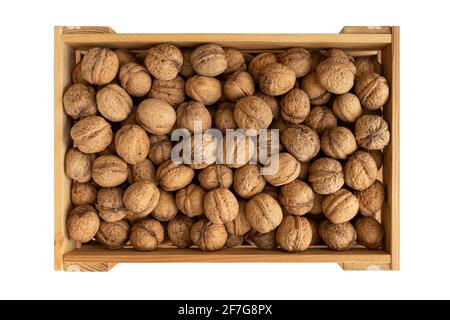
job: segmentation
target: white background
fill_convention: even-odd
[[[444,1],[302,1],[173,1],[47,1],[19,1],[2,2],[0,10],[0,180],[0,298],[133,298],[162,299],[251,298],[255,299],[374,298],[449,298],[450,276],[449,240],[450,236],[450,166],[449,153],[450,105],[448,9],[443,6]],[[108,274],[57,273],[53,271],[53,25],[111,25],[117,32],[257,32],[278,33],[337,32],[345,25],[401,25],[401,272],[343,272],[336,265],[302,264],[173,264],[119,265]]]

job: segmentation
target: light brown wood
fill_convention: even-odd
[[[115,32],[111,27],[101,26],[67,26],[63,27],[63,34],[108,34],[115,33]]]
[[[117,263],[99,262],[64,262],[64,271],[69,272],[109,272],[116,264]]]
[[[339,32],[342,34],[391,34],[392,32],[391,27],[387,26],[346,26]]]
[[[356,263],[341,263],[339,264],[343,270],[350,271],[380,271],[391,270],[391,265],[389,264],[376,264]]]

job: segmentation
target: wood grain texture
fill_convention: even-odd
[[[389,26],[346,26],[339,32],[342,34],[391,34],[393,29]]]
[[[72,262],[64,262],[64,271],[69,272],[108,272],[116,265],[118,264],[115,263],[99,262],[82,262],[78,263]]]
[[[350,271],[382,271],[391,270],[391,265],[389,264],[375,264],[355,263],[341,263],[339,264],[343,270]]]
[[[63,27],[63,34],[108,34],[115,33],[115,32],[111,27],[103,26],[67,26]]]

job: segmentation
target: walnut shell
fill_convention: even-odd
[[[360,57],[356,59],[354,63],[356,68],[355,80],[358,81],[361,77],[362,76],[367,73],[376,73],[381,75],[382,71],[382,69],[381,64],[377,61],[375,56],[370,56],[372,57]]]
[[[329,108],[325,106],[315,106],[310,112],[308,116],[305,120],[305,125],[306,125],[315,131],[320,135],[324,134],[328,130],[337,127],[337,118]]]
[[[347,58],[335,56],[332,56],[319,63],[316,70],[318,80],[321,86],[331,93],[338,94],[342,94],[350,91],[354,84],[354,80],[356,71],[356,68],[352,62]]]
[[[172,143],[167,135],[150,135],[150,147],[149,151],[148,156],[154,165],[159,165],[167,160],[171,159]]]
[[[312,220],[313,219],[308,219],[309,222],[311,227],[312,232],[312,236],[311,245],[315,245],[319,243],[322,239],[320,238],[319,231],[319,227],[316,221]]]
[[[137,107],[133,107],[130,113],[126,119],[120,123],[122,127],[123,126],[129,124],[138,124],[136,117]]]
[[[355,122],[362,114],[362,108],[359,99],[354,94],[350,93],[344,93],[344,94],[337,96],[333,102],[332,107],[333,111],[339,119],[345,122],[350,123]]]
[[[227,59],[224,50],[219,46],[215,44],[205,44],[200,46],[193,50],[190,56],[191,65],[198,74],[203,76],[214,77],[222,73],[226,70],[227,66]]]
[[[106,149],[112,141],[113,135],[112,131],[111,126],[104,118],[97,116],[88,116],[78,121],[72,128],[70,134],[75,144],[79,150],[85,153],[95,153],[100,152]]]
[[[202,169],[216,162],[217,156],[217,140],[215,136],[207,133],[200,133],[192,136],[187,140],[185,142],[190,149],[190,152],[186,153],[187,154],[183,153],[183,160],[185,164],[189,164],[192,168],[197,169]]]
[[[309,170],[310,162],[300,162],[301,167],[300,172],[298,178],[301,180],[306,181],[309,175]]]
[[[133,102],[129,95],[128,95],[126,91],[116,84],[110,84],[98,91],[96,96],[98,108],[99,111],[103,117],[113,122],[117,122],[122,121],[126,119],[130,113],[133,106]]]
[[[146,131],[157,135],[161,135],[168,134],[172,129],[176,121],[176,113],[173,107],[169,104],[163,100],[155,99],[150,98],[145,100],[140,103],[137,109],[136,113],[136,117],[137,121]]]
[[[275,119],[271,124],[270,128],[279,130],[279,134],[281,135],[286,129],[292,126],[293,125],[289,124],[285,121],[284,120],[279,118],[280,119]]]
[[[313,162],[309,168],[309,175],[308,179],[314,192],[315,192],[321,195],[326,195],[334,193],[341,189],[344,184],[344,177],[343,170],[342,166],[339,161],[331,158],[319,158]]]
[[[197,216],[202,215],[204,211],[203,208],[204,197],[206,193],[203,189],[198,186],[194,184],[191,184],[186,187],[180,190],[176,194],[175,203],[179,210],[187,216],[191,218]]]
[[[92,183],[80,183],[74,180],[71,187],[71,201],[74,206],[87,205],[92,205],[95,203],[97,196],[97,190]]]
[[[160,196],[157,205],[152,212],[153,217],[160,221],[168,221],[174,218],[178,214],[178,210],[173,193],[167,192],[163,190],[160,190]]]
[[[154,183],[146,181],[139,181],[141,182],[136,182],[128,187],[125,192],[123,198],[123,202],[126,208],[130,211],[128,219],[132,221],[145,217],[151,213],[157,205],[159,200],[160,194],[159,190]]]
[[[134,62],[128,62],[120,66],[119,75],[119,79],[121,87],[125,89],[128,94],[135,97],[143,97],[149,92],[152,85],[152,81],[150,76],[146,68]]]
[[[84,243],[88,242],[93,239],[97,232],[100,224],[100,220],[94,207],[90,205],[82,205],[74,208],[70,213],[68,217],[67,224],[67,230],[70,238],[74,240],[79,242]]]
[[[152,85],[149,93],[149,97],[152,98],[159,99],[165,101],[175,108],[181,103],[185,101],[185,83],[184,79],[178,76],[173,79],[165,81],[156,79],[155,80]]]
[[[327,246],[331,249],[337,251],[343,251],[351,249],[355,244],[357,237],[356,230],[350,222],[345,222],[341,224],[335,224],[327,220],[323,220],[319,226],[319,234],[322,239]]]
[[[203,132],[211,128],[212,124],[212,119],[210,114],[207,108],[200,102],[195,101],[191,101],[180,104],[176,111],[177,119],[177,124],[178,128],[185,128],[191,133],[198,133]]]
[[[303,125],[299,125],[295,127],[286,128],[281,135],[281,141],[284,146],[298,161],[302,162],[306,162],[312,159],[319,153],[320,149],[320,140],[318,134],[314,131],[308,127]]]
[[[112,155],[105,155],[101,156],[94,160],[92,167],[92,177],[95,182],[99,185],[103,187],[114,187],[118,186],[126,181],[128,177],[128,171],[127,164],[123,160],[116,156]]]
[[[363,190],[368,188],[375,182],[377,174],[377,169],[376,164],[372,157],[367,152],[357,151],[353,156],[349,158],[345,164],[344,169],[344,176],[345,184],[352,188],[356,190]]]
[[[374,159],[377,166],[378,171],[379,170],[382,168],[383,164],[383,153],[379,150],[365,150],[363,151],[367,151],[373,158]]]
[[[388,101],[389,95],[389,86],[385,78],[376,73],[366,73],[358,80],[355,86],[355,93],[358,97],[361,103],[361,105],[370,110],[376,110],[381,108]]]
[[[327,91],[324,87],[322,87],[317,78],[317,73],[311,73],[301,80],[301,87],[305,92],[308,96],[311,104],[314,105],[323,105],[327,103],[330,99],[332,95],[331,93]]]
[[[72,179],[78,182],[82,183],[87,182],[91,179],[92,175],[92,168],[93,156],[89,154],[86,154],[74,148],[68,150],[65,157],[65,171],[67,176]]]
[[[234,107],[234,103],[228,102],[224,102],[219,105],[219,106],[214,115],[214,119],[215,127],[224,133],[225,133],[227,129],[236,129],[237,125],[234,119],[233,115]]]
[[[229,74],[238,71],[244,71],[247,69],[245,59],[243,55],[239,50],[232,48],[223,48],[226,57],[227,63],[227,67],[224,72],[225,74]]]
[[[324,196],[314,192],[313,206],[309,213],[312,215],[321,215],[322,213],[322,204]]]
[[[247,241],[254,244],[258,249],[264,250],[268,250],[273,249],[277,247],[276,235],[276,231],[274,230],[271,231],[266,233],[262,233],[255,231],[257,230],[253,230],[248,233],[251,234],[247,237]]]
[[[118,155],[124,160],[128,163],[133,165],[138,163],[142,161],[147,157],[150,145],[150,141],[147,134],[140,126],[136,125],[125,125],[120,129],[116,132],[115,139],[115,148]]]
[[[150,48],[144,62],[146,67],[152,76],[160,80],[170,80],[175,78],[180,70],[183,62],[183,56],[180,50],[176,46],[169,44],[160,44],[151,48]]]
[[[124,220],[113,222],[109,222],[101,221],[99,229],[95,237],[98,242],[102,245],[109,249],[119,249],[123,248],[128,241],[130,233],[130,225]]]
[[[229,222],[235,219],[238,214],[239,210],[239,206],[238,202],[236,198],[232,192],[226,188],[220,187],[221,188],[214,189],[206,193],[204,197],[203,204],[205,216],[213,223],[221,224]]]
[[[355,217],[358,212],[359,206],[359,202],[356,196],[346,189],[342,188],[336,192],[328,195],[323,199],[322,204],[322,209],[324,214],[332,223],[337,224],[343,223],[349,221]]]
[[[269,106],[261,99],[257,97],[253,96],[249,96],[241,99],[236,103],[233,114],[234,119],[239,128],[241,128],[244,130],[255,130],[257,133],[260,129],[264,129],[268,128],[273,119],[272,112]]]
[[[259,75],[262,69],[266,66],[270,64],[277,63],[278,59],[276,55],[272,53],[266,52],[268,53],[261,53],[254,57],[249,64],[248,71],[256,81],[257,80],[259,79]]]
[[[312,63],[312,58],[310,53],[306,49],[300,48],[291,48],[278,55],[279,62],[292,70],[295,74],[297,78],[302,77],[306,75],[310,72]]]
[[[66,113],[74,119],[78,119],[82,117],[95,115],[97,112],[97,107],[95,97],[95,91],[92,87],[79,83],[70,86],[65,92],[63,98],[63,105]]]
[[[313,205],[314,195],[313,191],[307,184],[300,180],[297,179],[281,187],[280,201],[281,203],[288,213],[295,215],[303,215],[307,213],[312,209]]]
[[[220,81],[215,78],[198,75],[194,75],[186,81],[185,90],[186,90],[186,94],[194,100],[198,101],[206,105],[211,105],[219,101],[222,96],[222,85]]]
[[[127,49],[117,48],[119,49],[114,49],[113,51],[117,56],[118,57],[120,66],[121,66],[129,62],[137,62],[137,60],[135,56]]]
[[[384,228],[375,218],[371,217],[360,217],[355,222],[355,227],[357,235],[357,242],[362,245],[369,249],[374,250],[381,249],[383,248],[384,232]]]
[[[364,190],[356,192],[356,196],[359,201],[359,211],[362,215],[367,216],[373,216],[377,212],[382,209],[385,197],[385,193],[383,184],[380,181],[376,180],[370,187]]]
[[[181,249],[190,247],[192,245],[192,241],[190,235],[190,230],[194,223],[192,219],[184,215],[180,215],[169,221],[168,228],[167,226],[167,231],[169,238],[177,248],[181,248]]]
[[[328,156],[337,159],[347,159],[351,155],[357,150],[357,145],[356,140],[352,132],[348,129],[344,127],[335,127],[325,132],[321,139],[321,147],[323,152]]]
[[[239,236],[229,233],[228,234],[228,235],[225,247],[226,246],[228,248],[233,248],[242,245],[244,238],[243,236]]]
[[[276,238],[277,242],[283,250],[290,252],[301,252],[306,250],[310,246],[312,239],[312,228],[310,223],[307,218],[296,216],[290,215],[286,215],[281,223],[276,232]]]
[[[266,183],[266,179],[260,173],[260,167],[256,164],[247,164],[235,170],[234,175],[234,190],[237,194],[243,198],[250,198],[259,193],[262,192]]]
[[[262,233],[266,233],[273,230],[279,226],[282,220],[283,216],[282,210],[276,199],[269,195],[261,193],[249,200],[245,206],[245,212],[246,218],[250,225],[257,231]]]
[[[278,159],[278,170],[271,174],[266,174],[265,177],[269,183],[275,186],[280,186],[285,185],[295,180],[299,175],[301,168],[301,164],[289,153],[280,153]],[[277,166],[275,161],[269,161],[265,166],[268,170],[273,165]]]
[[[156,177],[160,184],[162,188],[166,191],[175,191],[181,189],[190,184],[194,176],[194,170],[188,166],[181,164],[176,163],[171,161],[172,160],[167,160],[159,166],[157,170]]]
[[[239,209],[238,214],[235,219],[229,222],[225,223],[226,230],[232,235],[241,236],[245,235],[249,230],[250,232],[251,227],[247,220],[245,216],[245,208],[246,202],[244,201],[239,201]]]
[[[83,62],[79,61],[74,67],[72,70],[71,78],[73,84],[78,84],[89,85],[89,82],[85,81],[82,75],[81,64]]]
[[[355,126],[355,134],[358,145],[369,150],[381,150],[389,144],[390,134],[387,122],[381,117],[376,115],[363,115],[356,121]]]
[[[182,77],[187,78],[192,77],[194,74],[195,76],[195,70],[194,70],[190,61],[190,58],[192,51],[191,49],[183,49],[182,51],[183,61],[182,66],[179,72],[179,73]]]
[[[270,96],[265,94],[260,91],[258,91],[253,95],[263,100],[270,108],[272,112],[273,118],[274,119],[278,119],[280,115],[280,109],[278,101],[276,97]]]
[[[88,50],[83,59],[81,65],[82,74],[83,78],[91,84],[104,85],[109,83],[114,80],[118,72],[119,68],[119,60],[116,54],[111,50],[107,48],[102,48],[96,47]]]
[[[218,163],[225,164],[231,168],[237,168],[241,167],[250,161],[255,151],[255,146],[253,140],[248,136],[238,134],[233,136],[232,140],[224,139],[222,142],[222,148],[218,147],[217,154]]]
[[[95,205],[98,211],[99,216],[106,222],[113,222],[121,220],[127,216],[127,210],[123,203],[123,192],[120,188],[114,187],[116,188],[102,188],[98,191],[97,198]]]
[[[128,182],[131,184],[142,181],[149,181],[155,183],[156,183],[156,170],[153,164],[150,160],[146,159],[144,159],[144,160],[135,164],[130,166],[130,173],[128,178]]]
[[[164,238],[164,229],[161,223],[154,219],[145,219],[141,220],[134,224],[131,230],[130,241],[134,249],[141,251],[150,251],[154,250],[163,242]]]
[[[278,96],[286,93],[294,87],[296,80],[295,73],[284,65],[279,63],[274,63],[266,66],[262,69],[259,75],[258,79],[260,90],[264,93],[268,95],[274,96]]]
[[[279,152],[284,150],[282,146],[279,141],[279,133],[271,130],[268,130],[258,135],[257,145],[258,159],[257,159],[259,163],[267,165],[271,161],[271,157],[279,154]]]
[[[213,164],[201,170],[198,175],[198,179],[200,184],[202,188],[209,191],[210,190],[221,187],[229,188],[233,183],[233,170],[227,166],[223,165]]]
[[[206,219],[202,219],[194,224],[191,228],[190,232],[190,236],[194,245],[198,246],[201,250],[206,251],[212,251],[221,249],[225,246],[227,239],[228,235],[226,230],[223,224],[217,224],[210,222]]]
[[[255,86],[254,81],[250,74],[244,71],[236,71],[228,77],[224,84],[223,89],[224,94],[226,98],[227,98],[231,101],[235,102],[244,97],[253,95],[255,91]]]
[[[303,122],[308,116],[310,112],[310,102],[308,97],[306,93],[302,90],[297,88],[293,88],[282,98],[281,103],[281,115],[283,119],[290,123],[295,124],[299,124]]]

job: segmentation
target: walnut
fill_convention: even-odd
[[[203,204],[205,216],[213,223],[221,224],[229,222],[235,219],[238,214],[239,210],[239,206],[238,202],[236,198],[232,192],[226,188],[221,187],[207,192],[204,198]]]
[[[241,236],[245,235],[249,230],[250,232],[251,227],[247,220],[245,216],[245,208],[246,202],[244,201],[239,201],[239,210],[238,214],[235,219],[229,222],[225,223],[226,230],[232,235]]]
[[[327,103],[330,99],[332,95],[331,93],[327,91],[324,87],[322,87],[317,78],[317,73],[311,73],[301,80],[301,88],[305,91],[309,98],[311,105],[323,105]]]
[[[242,53],[236,49],[232,48],[225,48],[222,50],[224,50],[227,62],[227,67],[224,72],[226,74],[235,73],[233,72],[240,71],[244,71],[247,69],[245,59]]]
[[[137,60],[135,56],[127,49],[117,48],[119,49],[114,49],[113,51],[117,56],[118,57],[120,66],[121,66],[129,62],[137,62]]]
[[[317,66],[319,62],[321,62],[323,58],[323,56],[321,52],[317,50],[318,51],[312,51],[310,52],[312,61],[311,65],[311,69],[310,71],[311,73],[315,72]]]
[[[222,142],[222,148],[219,147],[217,151],[217,158],[220,164],[225,164],[232,168],[237,168],[241,167],[250,161],[255,151],[255,146],[253,141],[251,137],[237,134],[233,136],[232,140],[224,139]]]
[[[97,196],[97,190],[95,186],[91,183],[87,182],[88,183],[80,183],[74,180],[71,187],[71,201],[74,206],[87,205],[92,205],[95,203]]]
[[[306,119],[310,112],[310,102],[308,97],[306,93],[302,90],[297,88],[293,88],[282,98],[281,103],[281,115],[283,119],[292,124],[298,124],[302,123]]]
[[[262,164],[267,165],[271,161],[271,157],[275,155],[284,150],[283,146],[279,143],[279,134],[277,134],[273,131],[269,130],[260,134],[259,134],[257,142],[258,161]]]
[[[256,81],[259,79],[259,75],[262,69],[266,66],[270,64],[277,63],[278,59],[275,54],[271,53],[261,53],[254,57],[249,64],[248,70],[249,72]]]
[[[159,200],[160,194],[159,190],[154,183],[146,181],[139,181],[141,182],[136,182],[128,187],[125,192],[123,198],[123,202],[125,206],[130,211],[127,218],[132,221],[145,217],[151,213],[157,205]]]
[[[201,133],[191,136],[187,141],[183,142],[190,146],[190,154],[183,154],[183,159],[186,164],[195,169],[202,169],[216,162],[217,156],[217,140],[215,136],[207,133]]]
[[[244,238],[243,236],[239,236],[229,233],[228,234],[226,244],[225,246],[228,248],[233,248],[242,245]]]
[[[225,82],[223,88],[224,93],[225,97],[231,101],[235,102],[244,97],[253,95],[255,91],[255,86],[254,81],[250,74],[244,71],[237,71],[230,75]]]
[[[160,221],[169,221],[177,215],[178,211],[177,205],[175,203],[175,198],[173,193],[167,192],[163,190],[160,190],[160,196],[157,205],[152,212],[153,217]]]
[[[311,245],[315,245],[319,243],[320,243],[321,239],[319,233],[319,227],[316,221],[312,220],[313,219],[308,219],[312,232],[312,236]]]
[[[325,53],[326,58],[327,57],[334,57],[343,58],[351,62],[354,62],[354,58],[344,51],[340,49],[334,48],[330,49]]]
[[[322,214],[322,204],[324,196],[314,192],[313,206],[309,213],[312,215],[318,215]]]
[[[98,211],[99,216],[106,222],[113,222],[121,220],[127,216],[127,210],[124,206],[123,201],[123,191],[119,188],[116,187],[112,188],[102,188],[98,191],[97,198],[95,205]]]
[[[292,126],[292,125],[287,123],[287,122],[280,118],[279,119],[275,119],[271,124],[270,128],[279,130],[279,134],[281,135],[286,129]]]
[[[214,77],[222,73],[226,70],[227,66],[227,59],[224,50],[220,46],[213,44],[205,44],[200,46],[193,50],[190,56],[191,65],[198,74],[203,76]]]
[[[270,96],[265,94],[260,91],[258,91],[253,95],[263,100],[270,108],[272,112],[273,118],[274,119],[278,119],[280,114],[280,109],[278,101],[276,97]]]
[[[173,107],[169,104],[163,100],[155,99],[150,98],[145,100],[140,103],[136,112],[136,117],[137,121],[146,131],[157,135],[161,135],[169,133],[174,125],[176,121],[176,113]]]
[[[149,151],[148,156],[154,165],[159,165],[167,160],[171,159],[172,143],[167,135],[150,135],[150,147]]]
[[[366,73],[358,80],[355,86],[355,93],[358,97],[361,102],[361,105],[370,110],[376,110],[381,108],[388,101],[389,95],[389,86],[385,78],[376,73]]]
[[[154,219],[143,219],[134,224],[131,230],[130,241],[134,249],[141,251],[150,251],[154,250],[163,242],[164,238],[164,229],[161,223]]]
[[[310,112],[306,119],[304,123],[309,127],[315,131],[320,135],[324,134],[328,130],[337,127],[337,118],[329,108],[325,106],[315,106]]]
[[[135,164],[130,166],[130,171],[128,179],[128,182],[131,184],[142,181],[149,181],[155,183],[156,183],[156,170],[153,164],[150,160],[146,159],[144,159],[144,160]]]
[[[109,120],[113,122],[117,122],[122,121],[126,119],[130,113],[133,106],[133,102],[129,95],[128,95],[126,91],[116,84],[109,84],[97,92],[96,98],[97,100],[98,109],[102,116]]]
[[[91,84],[104,85],[109,83],[114,80],[118,72],[119,68],[119,60],[116,54],[111,50],[107,48],[102,48],[96,47],[88,50],[83,59],[81,65],[82,74],[83,78]]]
[[[257,97],[253,96],[249,96],[241,99],[236,103],[234,110],[233,116],[235,121],[239,128],[241,128],[244,130],[255,130],[257,133],[260,129],[264,129],[268,128],[273,119],[272,112],[269,106],[261,99]]]
[[[344,94],[337,96],[333,102],[332,107],[333,111],[339,119],[345,122],[350,123],[355,122],[362,114],[362,108],[359,100],[354,94],[350,93],[344,93]]]
[[[233,117],[234,105],[234,103],[228,102],[224,102],[219,105],[219,106],[215,113],[214,118],[215,127],[224,133],[226,132],[226,129],[236,129],[237,127],[236,123]]]
[[[380,181],[376,180],[370,187],[364,190],[356,192],[356,196],[359,201],[359,211],[362,215],[367,216],[373,216],[377,212],[382,209],[385,197],[385,193],[383,184]]]
[[[72,70],[71,78],[73,84],[78,84],[89,85],[89,82],[85,81],[82,75],[81,64],[83,62],[79,61],[74,67]]]
[[[382,249],[383,245],[384,235],[384,231],[383,227],[375,218],[371,217],[360,217],[355,222],[355,227],[357,235],[357,242],[362,245],[369,249],[373,250]]]
[[[344,169],[344,176],[345,184],[352,188],[356,190],[363,190],[368,188],[375,182],[377,174],[377,169],[376,164],[372,157],[367,152],[357,151],[353,156],[349,158],[345,164]]]
[[[223,165],[213,164],[201,170],[198,175],[198,179],[200,184],[202,188],[206,190],[210,190],[221,187],[229,188],[233,183],[233,170],[227,166]]]
[[[373,56],[369,57],[360,57],[355,60],[355,65],[356,69],[355,80],[358,81],[361,77],[362,76],[367,73],[374,73],[374,72],[381,75],[382,73],[382,67],[380,63],[376,60],[376,56]]]
[[[149,97],[152,98],[159,99],[165,101],[175,108],[181,103],[185,101],[185,83],[184,79],[178,76],[173,79],[165,81],[156,79],[155,80],[152,85],[149,93]]]
[[[210,114],[205,106],[201,102],[193,101],[185,102],[179,105],[178,109],[176,110],[177,118],[177,124],[178,128],[186,128],[190,133],[194,133],[195,130],[197,130],[195,133],[203,132],[211,128],[212,124],[212,119]]]
[[[128,241],[130,233],[130,225],[124,220],[119,220],[121,221],[109,222],[101,221],[99,229],[95,237],[98,242],[102,245],[109,249],[119,249],[123,248]]]
[[[268,232],[273,230],[280,225],[283,217],[282,209],[276,199],[269,195],[261,193],[249,200],[245,206],[245,212],[246,218],[252,228],[259,232],[264,233]]]
[[[92,163],[94,159],[92,155],[84,153],[74,148],[68,150],[65,157],[65,171],[67,176],[72,179],[78,182],[82,183],[87,182],[91,179],[92,173]]]
[[[286,215],[283,219],[280,225],[277,230],[276,234],[276,238],[277,242],[283,250],[290,252],[298,252],[305,251],[310,246],[312,239],[312,228],[310,223],[307,218],[296,216],[290,215]]]
[[[379,116],[373,115],[363,115],[356,121],[355,126],[355,134],[358,145],[369,150],[381,150],[389,144],[390,134],[387,122],[383,118]]]
[[[118,186],[126,181],[128,177],[128,171],[127,164],[123,160],[116,156],[112,155],[105,155],[101,156],[94,160],[92,167],[92,177],[95,182],[99,185],[103,187],[114,187]]]
[[[111,142],[113,137],[111,126],[104,118],[97,116],[88,116],[78,121],[72,128],[70,134],[75,144],[79,150],[85,153],[95,153],[100,152],[107,148]]]
[[[301,167],[300,172],[298,177],[301,181],[302,180],[306,181],[309,175],[309,172],[310,162],[300,162]]]
[[[146,68],[134,62],[128,62],[120,66],[119,74],[119,78],[121,87],[125,89],[129,95],[136,97],[143,97],[149,92],[152,85],[152,81],[150,76]]]
[[[74,208],[70,213],[68,217],[67,224],[67,228],[69,236],[72,239],[79,242],[84,243],[88,242],[93,239],[99,228],[100,220],[94,207],[90,205],[82,205]]]
[[[363,151],[367,151],[372,157],[375,161],[377,166],[377,169],[380,170],[383,165],[383,153],[379,150],[360,150]]]
[[[266,66],[262,69],[259,75],[258,79],[260,90],[267,95],[276,96],[282,95],[286,93],[294,87],[296,80],[295,73],[284,65],[279,63],[274,63]]]
[[[327,195],[336,192],[341,189],[344,184],[344,177],[343,170],[342,166],[339,161],[331,158],[319,158],[313,162],[309,168],[309,175],[308,179],[314,192],[315,192],[321,195]]]
[[[300,180],[297,179],[281,187],[280,201],[283,206],[287,211],[289,213],[295,215],[303,215],[307,213],[312,209],[313,205],[314,195],[313,191],[307,184]]]
[[[183,62],[183,56],[180,50],[176,46],[169,44],[160,44],[149,49],[148,53],[145,59],[145,65],[151,75],[160,80],[170,80],[175,78],[180,70]]]
[[[277,247],[276,235],[276,231],[274,230],[271,231],[266,233],[262,233],[255,231],[257,230],[252,230],[251,232],[250,230],[248,237],[247,236],[247,241],[254,244],[258,249],[264,250],[268,250],[273,249]]]
[[[318,134],[314,131],[308,127],[303,125],[299,125],[295,127],[286,128],[281,135],[281,141],[284,146],[298,161],[302,162],[306,162],[312,159],[319,153],[320,149],[320,140]]]
[[[97,112],[97,107],[95,97],[95,91],[92,87],[79,83],[70,86],[65,92],[63,98],[63,103],[66,113],[74,119],[78,119],[82,117],[95,115]]]
[[[204,197],[206,193],[203,189],[198,186],[194,184],[191,184],[186,187],[180,190],[176,194],[175,203],[179,210],[189,217],[193,217],[201,215],[204,213],[203,206]]]
[[[194,75],[194,76],[188,79],[185,86],[186,94],[194,100],[198,101],[206,105],[211,105],[217,102],[222,96],[222,85],[220,81],[215,78],[198,75]]]
[[[357,150],[357,145],[356,140],[352,132],[348,129],[344,127],[335,127],[325,132],[321,139],[321,143],[322,151],[328,156],[337,159],[347,159],[351,155]]]
[[[343,188],[332,194],[327,195],[323,200],[322,205],[322,209],[324,214],[329,220],[335,224],[338,224],[349,221],[355,217],[358,212],[359,202],[356,196],[346,189]]]
[[[147,157],[150,145],[150,141],[147,134],[140,126],[136,125],[125,125],[120,129],[116,132],[115,139],[115,148],[118,155],[124,160],[128,163],[133,165],[138,163],[142,161]]]
[[[260,173],[260,167],[256,164],[247,164],[235,170],[234,177],[234,190],[237,194],[243,198],[250,198],[259,193],[262,192],[266,183],[266,179]]]
[[[299,175],[301,168],[301,164],[289,153],[280,153],[278,159],[278,170],[272,174],[266,174],[265,177],[269,183],[275,186],[280,186],[285,185],[295,180]],[[265,166],[266,169],[269,169],[272,165],[276,166],[276,162],[270,161]]]
[[[190,232],[191,228],[194,223],[192,219],[184,215],[180,215],[170,220],[167,229],[167,231],[169,238],[177,248],[181,248],[181,249],[190,247],[192,245],[192,241],[190,237]]]
[[[345,222],[341,224],[335,224],[327,220],[323,220],[319,226],[319,234],[325,243],[330,249],[338,251],[343,251],[351,249],[355,244],[357,236],[356,231],[352,224],[349,222]]]
[[[123,126],[129,124],[138,124],[136,117],[137,107],[133,107],[131,110],[131,111],[126,119],[120,123],[122,127]]]
[[[182,52],[183,57],[183,61],[182,66],[179,72],[180,75],[185,78],[189,78],[195,75],[195,71],[192,66],[191,63],[190,58],[192,51],[191,49],[183,49]]]
[[[310,72],[312,63],[312,58],[310,53],[306,49],[300,48],[290,48],[278,55],[279,63],[283,64],[292,70],[295,74],[297,78],[306,76]]]
[[[348,58],[336,56],[332,56],[319,63],[316,70],[318,80],[321,86],[331,93],[338,94],[342,94],[350,91],[354,84],[354,79],[356,71],[356,67],[354,65]]]
[[[210,222],[206,219],[202,219],[196,223],[191,227],[190,234],[193,244],[197,246],[204,251],[212,251],[221,249],[225,246],[227,239],[228,235],[226,230],[223,224],[217,224]]]
[[[167,160],[160,165],[157,170],[156,177],[160,184],[162,188],[166,191],[175,191],[181,189],[190,184],[194,176],[194,170],[188,166],[181,164],[176,163],[171,161],[172,160]]]

